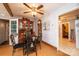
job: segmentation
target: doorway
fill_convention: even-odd
[[[77,18],[79,11],[79,9],[75,9],[77,10],[73,10],[67,13],[63,14],[59,16],[59,47],[66,48],[66,49],[68,48],[72,49],[70,48],[74,48],[75,50],[76,46],[76,42],[77,44],[76,40],[75,27],[75,22]]]
[[[70,22],[61,22],[59,28],[60,26],[59,32],[60,30],[59,36],[60,34],[60,41],[59,39],[60,43],[59,41],[60,46],[73,47],[75,47],[75,42],[72,42],[71,35],[71,31],[70,24],[71,26]],[[74,34],[75,34],[75,33],[74,32]]]

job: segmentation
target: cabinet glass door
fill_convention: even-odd
[[[16,33],[16,29],[17,31],[16,27],[17,29],[17,25],[16,21],[11,21],[11,33]]]

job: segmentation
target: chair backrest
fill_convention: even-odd
[[[11,34],[10,36],[11,42],[14,47],[15,43],[14,35]]]
[[[34,35],[32,38],[34,42],[36,38],[36,37]]]

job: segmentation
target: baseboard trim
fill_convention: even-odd
[[[44,41],[41,42],[46,43],[44,44],[48,45],[56,49],[58,49],[56,47],[51,45]]]
[[[47,42],[44,41],[41,42],[45,43],[45,44],[54,48],[57,50],[57,54],[58,52],[63,52],[64,53],[63,51],[61,51],[60,49],[57,49],[56,47],[49,44]],[[70,55],[67,54],[69,57]],[[66,54],[66,53],[65,54]]]

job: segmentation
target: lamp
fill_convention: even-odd
[[[36,10],[36,6],[37,5],[33,4],[32,15],[34,18],[37,13],[36,11],[37,9]]]

